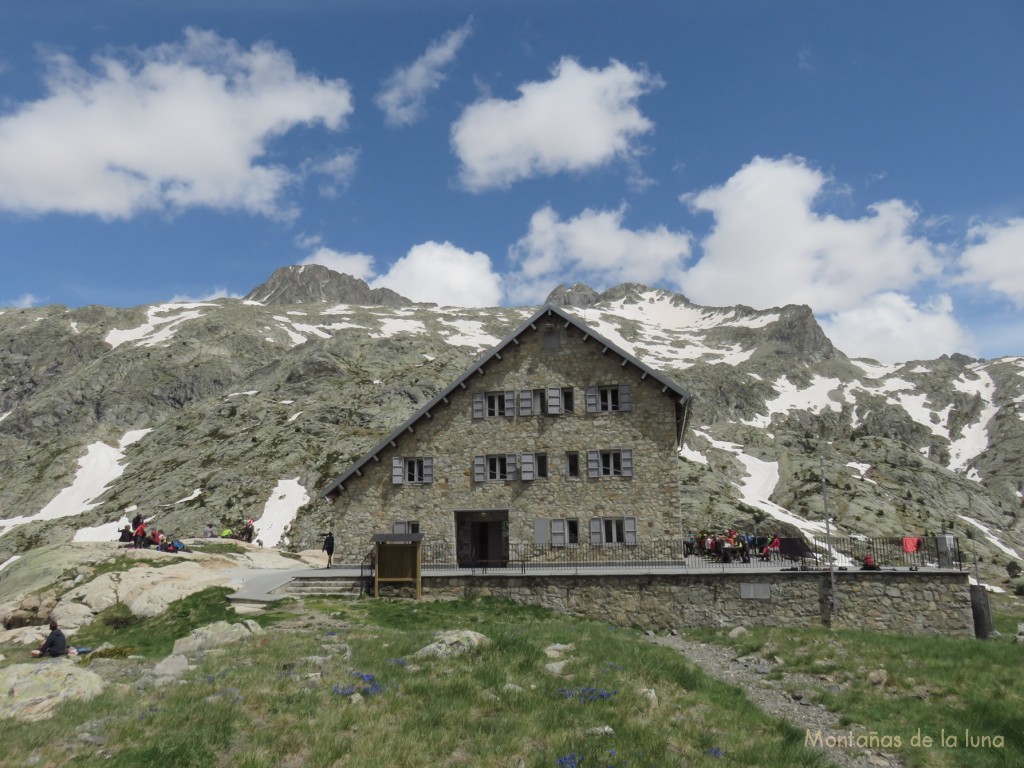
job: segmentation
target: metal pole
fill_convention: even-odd
[[[837,616],[838,610],[836,598],[835,571],[830,529],[830,520],[827,507],[827,485],[825,473],[823,456],[819,455],[820,467],[822,484],[823,506],[823,513],[825,518],[827,555],[829,564],[830,584],[830,592],[831,612],[833,619]]]

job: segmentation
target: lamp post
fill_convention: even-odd
[[[830,604],[832,618],[835,619],[837,611],[834,559],[831,539],[830,522],[827,505],[827,484],[825,476],[824,461],[823,456],[819,455],[822,486],[823,506],[823,512],[825,520],[826,532],[826,542],[830,579]]]

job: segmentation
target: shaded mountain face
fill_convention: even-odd
[[[288,506],[289,526],[281,546],[316,548],[319,534],[339,523],[331,506],[315,494],[518,325],[533,308],[456,308],[417,304],[383,305],[364,282],[312,266],[281,269],[245,299],[146,306],[129,309],[44,307],[0,312],[0,562],[41,543],[70,540],[137,510],[179,536],[197,535],[207,523],[226,528]],[[550,296],[607,339],[676,380],[693,394],[692,416],[677,467],[685,486],[680,532],[733,527],[819,536],[823,526],[822,463],[833,530],[842,535],[923,535],[951,529],[977,557],[984,580],[1007,587],[1007,565],[1024,555],[1021,515],[1024,485],[1024,356],[985,361],[958,356],[892,365],[848,358],[831,344],[806,306],[767,309],[699,307],[680,295],[629,283],[600,293],[584,285],[557,288]],[[338,298],[344,285],[355,286],[365,303]]]
[[[257,301],[265,305],[287,305],[329,302],[344,304],[397,307],[412,305],[412,301],[389,289],[384,288],[372,289],[363,280],[331,270],[321,265],[307,265],[282,267],[274,272],[268,281],[255,288],[245,296],[244,300]]]

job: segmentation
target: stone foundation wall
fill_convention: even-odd
[[[830,583],[827,571],[706,574],[702,575],[677,574],[561,575],[518,575],[506,574],[447,577],[423,576],[425,596],[475,597],[492,596],[623,626],[639,626],[663,631],[673,628],[712,626],[836,627],[913,634],[974,636],[968,578],[965,572],[836,572],[837,615],[832,618],[829,599]]]

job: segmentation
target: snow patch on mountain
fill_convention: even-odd
[[[969,463],[988,448],[988,425],[998,411],[994,398],[995,385],[990,375],[979,365],[971,366],[972,372],[977,376],[977,380],[969,380],[963,374],[952,384],[958,391],[979,396],[984,404],[977,421],[964,427],[961,432],[961,437],[953,441],[950,448],[950,457],[949,468],[954,471],[963,472]]]
[[[198,303],[168,303],[151,306],[147,310],[147,322],[133,329],[111,329],[104,339],[113,349],[125,343],[135,341],[137,347],[152,347],[165,342],[172,338],[180,326],[188,320],[195,319],[203,315],[199,308],[217,305],[206,302]]]
[[[11,517],[0,521],[0,536],[5,535],[18,526],[33,522],[58,519],[78,515],[98,506],[98,502],[92,501],[103,493],[109,485],[123,473],[126,467],[122,462],[126,448],[144,437],[151,429],[129,431],[121,438],[117,447],[112,447],[101,441],[89,445],[85,456],[78,460],[79,468],[72,483],[61,491],[42,509],[36,515]]]
[[[827,409],[838,412],[842,409],[842,404],[831,398],[831,393],[842,389],[841,383],[838,378],[813,377],[809,386],[801,389],[789,381],[785,375],[772,384],[779,396],[765,404],[768,409],[767,416],[759,415],[752,419],[741,421],[746,425],[766,429],[771,423],[774,414],[785,414],[793,410],[802,410],[817,414]]]
[[[306,490],[299,482],[299,477],[279,480],[264,507],[263,514],[254,524],[257,538],[267,547],[276,547],[283,541],[287,543],[286,533],[290,525],[295,518],[299,508],[308,502],[310,498]]]

